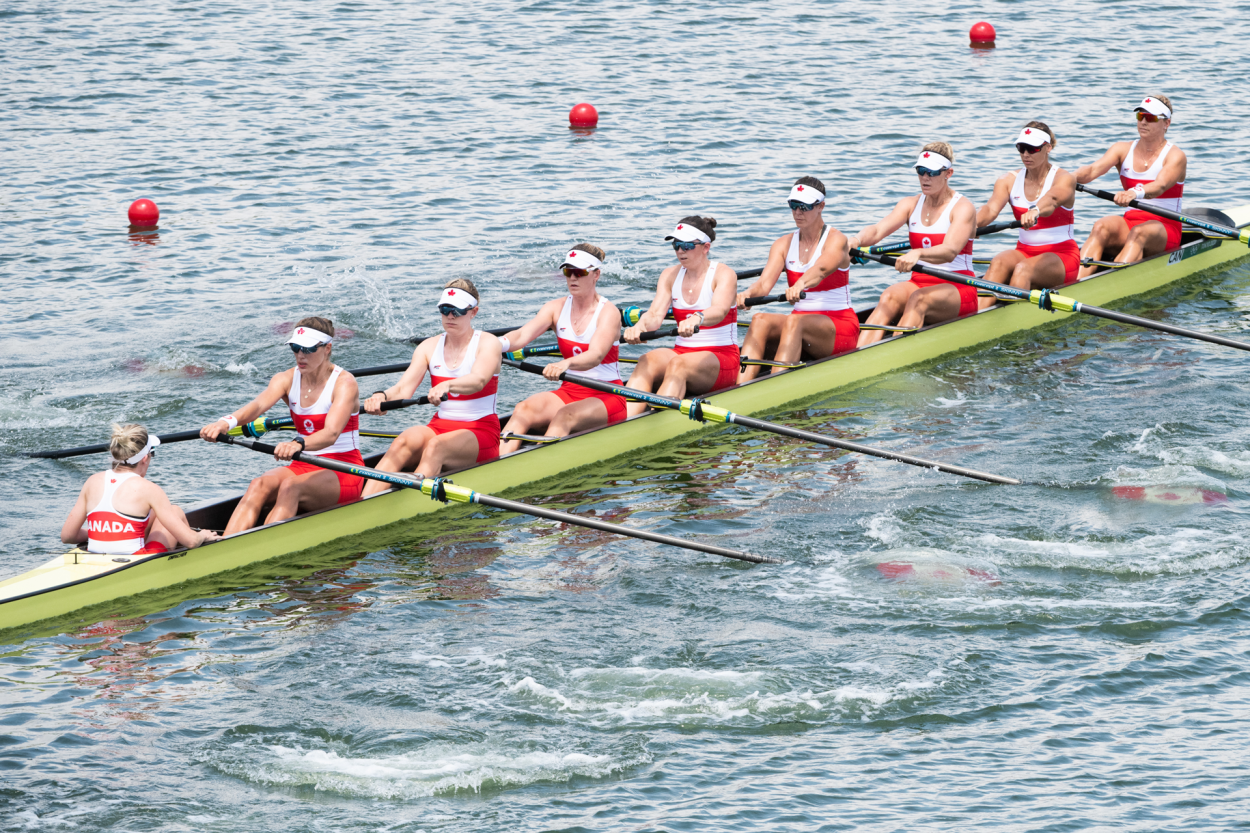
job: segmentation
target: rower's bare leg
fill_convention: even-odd
[[[606,425],[608,421],[607,407],[600,398],[588,398],[564,405],[556,414],[547,427],[546,434],[550,436],[563,437],[579,432]]]
[[[958,317],[960,306],[960,298],[958,290],[952,285],[936,285],[918,289],[910,296],[898,323],[903,327],[918,327],[952,319]]]
[[[670,348],[659,348],[650,351],[642,356],[628,380],[627,386],[647,392],[655,392],[657,386],[665,379],[670,363],[678,354]],[[648,406],[644,403],[630,401],[627,405],[627,416],[633,416],[644,412]]]
[[[1048,252],[1037,256],[1025,259],[1016,266],[1011,277],[1011,286],[1025,291],[1062,286],[1064,282],[1066,271],[1063,261],[1055,253]]]
[[[797,363],[805,357],[822,358],[832,355],[837,334],[834,322],[826,316],[817,314],[793,314],[786,316],[775,355],[777,362]],[[783,368],[773,368],[771,372],[780,372]]]
[[[428,477],[437,477],[445,470],[463,468],[474,464],[478,458],[479,448],[476,435],[470,430],[457,430],[435,436],[427,442],[414,470]]]
[[[768,359],[773,357],[776,345],[780,338],[784,319],[790,316],[773,313],[754,313],[740,352],[742,358],[759,359]],[[740,371],[738,384],[742,384],[755,378],[762,371],[759,365],[749,365]]]
[[[340,484],[335,472],[323,470],[286,478],[279,487],[273,508],[265,519],[266,524],[288,519],[302,512],[309,512],[335,505],[339,501],[340,491]]]
[[[1080,248],[1080,257],[1084,259],[1102,260],[1106,254],[1118,254],[1128,240],[1129,228],[1123,217],[1119,215],[1108,215],[1096,221],[1089,236]],[[1102,267],[1092,266],[1082,266],[1077,278],[1085,278]]]
[[[1167,247],[1167,234],[1165,226],[1159,221],[1149,221],[1135,226],[1130,230],[1126,243],[1115,258],[1116,262],[1127,263],[1139,261],[1145,257],[1154,255],[1164,252]]]
[[[718,378],[720,371],[720,363],[713,354],[706,352],[680,354],[674,354],[674,358],[668,366],[663,383],[658,391],[659,395],[675,399],[684,399],[687,395],[696,396],[710,391]]]
[[[877,325],[893,325],[902,313],[911,295],[920,289],[909,281],[904,281],[888,287],[882,294],[878,304],[865,323]],[[876,330],[861,330],[857,344],[858,348],[879,342],[885,335],[884,331]]]
[[[375,466],[378,470],[392,472],[414,471],[413,464],[420,459],[424,446],[436,435],[428,426],[418,425],[407,429],[394,439],[381,461]],[[391,485],[375,480],[367,480],[361,497],[365,497],[392,489]]]
[[[176,538],[158,519],[154,519],[153,524],[145,540],[145,544],[152,543],[160,543],[170,550],[174,549],[180,546]],[[174,506],[174,511],[178,513],[182,520],[186,522],[185,512],[180,507]]]
[[[252,480],[244,494],[238,503],[223,534],[228,536],[257,526],[260,515],[266,506],[273,503],[282,483],[295,476],[287,467],[275,468]]]
[[[1012,248],[1004,251],[994,256],[982,279],[989,282],[1015,285],[1014,275],[1016,274],[1017,267],[1027,259],[1026,255],[1017,249]],[[995,299],[988,297],[980,297],[978,301],[979,309],[984,309],[996,303]]]
[[[529,397],[517,405],[507,423],[506,430],[513,433],[530,434],[545,432],[550,422],[565,404],[558,396],[551,392],[543,392]],[[504,455],[519,450],[521,446],[521,440],[512,440],[500,443],[500,454]]]

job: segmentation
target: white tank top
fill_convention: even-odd
[[[343,369],[336,366],[323,388],[316,402],[307,408],[300,407],[301,376],[299,368],[295,367],[291,390],[288,394],[290,412],[298,433],[306,437],[323,429],[331,406],[333,389]],[[308,450],[302,453],[317,455],[346,453],[359,450],[359,407],[358,404],[337,440],[331,446],[315,451]]]
[[[1133,162],[1139,140],[1134,140],[1119,172],[1123,188],[1128,191],[1138,184],[1147,185],[1159,178],[1165,159],[1173,146],[1170,142],[1166,143],[1152,164],[1143,172],[1133,171]],[[1182,198],[1184,182],[1180,181],[1158,197],[1140,199],[1139,202],[1177,212],[1182,211]]]
[[[86,522],[88,534],[87,550],[92,553],[116,555],[127,555],[136,553],[144,547],[146,535],[150,526],[153,514],[150,510],[146,518],[139,518],[119,512],[113,505],[113,496],[122,483],[138,475],[133,472],[117,472],[110,469],[105,472],[105,485],[99,501],[88,513]]]
[[[710,260],[697,298],[691,305],[684,302],[684,281],[687,273],[683,266],[673,282],[672,305],[675,320],[679,323],[687,316],[706,311],[712,305],[714,290],[714,276],[719,264]],[[699,331],[690,337],[677,337],[675,345],[690,348],[719,347],[734,347],[738,346],[737,308],[733,307],[721,322],[715,325],[700,325]]]
[[[930,226],[925,226],[922,221],[925,195],[921,194],[911,215],[908,222],[910,241],[913,248],[931,248],[943,242],[945,236],[949,231],[951,223],[950,217],[954,207],[963,198],[959,193],[953,193],[951,198],[937,219]],[[934,264],[921,261],[924,265],[949,271],[973,273],[973,240],[971,236],[966,245],[951,262],[943,264]]]
[[[437,414],[442,419],[468,422],[497,416],[497,401],[498,373],[479,392],[471,394],[450,394],[439,403]],[[430,362],[431,387],[446,381],[460,378],[471,372],[477,357],[481,331],[475,331],[459,366],[453,368],[447,364],[444,352],[446,332],[438,337]]]
[[[817,285],[806,290],[806,297],[794,305],[793,312],[823,312],[844,310],[852,307],[849,291],[849,269],[838,269],[830,273]],[[807,262],[799,262],[799,244],[800,232],[796,230],[792,236],[785,262],[785,269],[789,285],[793,286],[819,258],[832,227],[827,224],[818,243],[811,252]]]
[[[1030,246],[1053,245],[1074,239],[1074,209],[1059,205],[1049,217],[1039,217],[1037,224],[1031,229],[1019,229],[1019,242]],[[1028,211],[1037,207],[1038,200],[1050,190],[1059,167],[1052,165],[1036,200],[1031,201],[1026,198],[1024,190],[1026,169],[1022,168],[1017,172],[1009,198],[1013,213],[1017,219]]]
[[[575,333],[571,320],[572,296],[567,296],[557,322],[557,337],[562,357],[567,359],[580,354],[588,350],[597,328],[597,323],[604,305],[608,303],[606,299],[601,298],[592,316],[588,330],[581,334]],[[581,375],[600,381],[620,384],[619,363],[619,338],[613,344],[601,363],[590,370],[575,371],[576,375]]]

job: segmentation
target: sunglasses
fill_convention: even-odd
[[[695,241],[672,241],[672,245],[675,251],[681,250],[682,251],[688,251],[692,250],[701,244]]]
[[[566,264],[562,266],[561,271],[566,278],[573,277],[580,278],[587,277],[590,273],[591,270],[579,268],[571,265]]]
[[[449,304],[442,304],[437,307],[439,314],[446,316],[451,316],[457,318],[461,317],[467,314],[469,310],[465,309],[463,310]]]
[[[1138,122],[1144,121],[1148,123],[1155,123],[1166,117],[1164,117],[1138,110],[1135,114]]]
[[[805,212],[813,210],[819,203],[807,204],[797,200],[789,200],[789,208],[794,211]]]
[[[1022,154],[1025,153],[1036,153],[1040,152],[1043,146],[1032,146],[1022,142],[1015,145],[1018,152]]]
[[[950,169],[946,168],[934,170],[921,166],[916,166],[915,170],[919,176],[938,177],[945,171]]]
[[[299,354],[301,353],[310,354],[316,353],[323,345],[320,343],[310,347],[306,347],[296,344],[289,344],[294,354]]]

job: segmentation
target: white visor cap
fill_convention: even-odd
[[[679,223],[671,234],[663,238],[667,241],[672,240],[687,242],[712,243],[712,239],[708,235],[696,227],[688,223]]]
[[[477,306],[478,302],[473,296],[463,289],[449,288],[443,290],[439,300],[438,305],[450,305],[461,310],[467,310]]]
[[[332,337],[319,330],[309,327],[297,327],[292,333],[286,344],[294,344],[303,347],[313,347],[325,343],[332,343]]]
[[[153,433],[149,433],[147,443],[138,453],[126,460],[126,464],[132,466],[137,464],[143,460],[152,450],[161,445],[160,437]]]
[[[933,170],[941,170],[953,167],[952,161],[940,154],[932,151],[922,151],[917,158],[916,166],[923,167]]]
[[[1142,111],[1171,120],[1172,116],[1172,111],[1158,99],[1154,97],[1147,97],[1133,109]]]
[[[1051,141],[1049,135],[1043,130],[1025,127],[1020,133],[1015,142],[1017,144],[1023,143],[1033,147],[1039,147]]]
[[[602,270],[604,264],[600,259],[585,251],[573,249],[569,251],[561,265],[570,265],[578,269],[591,270]]]
[[[800,184],[796,184],[791,190],[788,200],[796,200],[809,205],[813,205],[825,201],[825,195],[814,187]]]

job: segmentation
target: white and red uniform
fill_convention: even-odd
[[[826,316],[835,324],[834,355],[856,349],[859,332],[859,321],[851,306],[848,269],[839,269],[830,273],[817,285],[806,290],[806,297],[795,304],[791,314],[818,314]],[[826,225],[817,244],[813,249],[807,262],[800,262],[799,245],[800,232],[796,230],[793,234],[785,262],[785,270],[789,286],[794,286],[819,258],[832,227]]]
[[[946,207],[931,225],[925,226],[922,221],[925,195],[921,194],[908,220],[909,242],[913,249],[931,248],[941,244],[950,228],[952,210],[962,197],[954,192]],[[960,299],[959,316],[969,315],[977,311],[979,305],[976,288],[917,273],[911,272],[908,281],[920,287],[925,287],[946,284],[958,289]],[[975,278],[972,260],[974,240],[970,237],[965,246],[949,264],[934,264],[918,261],[924,265],[942,269]]]
[[[1080,266],[1080,254],[1074,231],[1074,209],[1057,206],[1049,217],[1040,217],[1032,229],[1020,229],[1017,249],[1028,257],[1038,256],[1045,253],[1054,253],[1062,260],[1065,271],[1064,283],[1074,282],[1077,278]],[[1017,172],[1009,198],[1012,211],[1016,220],[1020,219],[1026,212],[1037,207],[1037,200],[1029,201],[1024,192],[1026,169],[1022,168]],[[1038,199],[1051,189],[1058,167],[1052,166],[1042,186]]]
[[[563,358],[568,359],[587,351],[596,331],[600,314],[607,300],[601,298],[592,316],[589,328],[583,333],[575,333],[571,319],[573,296],[568,296],[563,305],[558,319],[556,333],[560,351]],[[624,397],[592,390],[569,382],[564,382],[554,393],[567,404],[590,398],[597,398],[603,401],[608,413],[608,425],[624,420],[626,416],[626,401]],[[616,340],[600,364],[588,370],[576,371],[577,375],[616,385],[623,385],[619,372],[619,340]]]
[[[1152,164],[1143,172],[1133,170],[1133,161],[1139,140],[1134,140],[1119,172],[1123,190],[1131,190],[1138,185],[1146,186],[1158,179],[1161,174],[1165,158],[1173,146],[1170,142],[1166,143]],[[1130,209],[1125,213],[1124,218],[1130,229],[1144,222],[1155,221],[1162,223],[1167,231],[1167,249],[1177,248],[1181,241],[1181,223],[1138,209]],[[1162,194],[1153,198],[1140,198],[1138,202],[1180,213],[1182,209],[1183,180],[1174,185]]]
[[[120,512],[113,506],[113,497],[118,487],[125,481],[138,475],[133,472],[119,472],[110,470],[105,472],[105,486],[99,501],[87,514],[86,523],[88,533],[87,552],[114,555],[130,555],[145,552],[163,552],[166,548],[158,542],[146,547],[145,539],[152,525],[153,517],[151,509],[145,518],[140,518]]]
[[[300,406],[300,393],[302,386],[300,369],[296,366],[288,397],[290,414],[298,433],[306,438],[323,429],[331,406],[333,390],[343,368],[335,367],[316,401],[307,408]],[[334,444],[316,451],[308,450],[301,453],[323,457],[363,467],[364,462],[359,450],[359,410],[357,406]],[[364,487],[364,478],[334,471],[339,481],[340,493],[338,503],[345,503],[359,499]],[[294,474],[299,475],[326,470],[308,463],[293,461],[289,467]]]
[[[435,415],[427,424],[437,435],[459,430],[467,430],[473,433],[479,446],[476,462],[481,463],[498,457],[501,427],[497,412],[498,375],[496,373],[480,391],[470,394],[450,394],[441,401]],[[429,367],[431,387],[465,376],[471,372],[477,357],[481,332],[475,330],[459,366],[451,367],[446,360],[444,350],[446,339],[446,333],[439,336],[432,354]]]
[[[699,325],[699,331],[688,337],[678,336],[675,343],[675,353],[682,354],[700,352],[708,352],[714,355],[719,363],[721,369],[710,391],[718,390],[736,385],[740,366],[736,307],[731,307],[727,315],[716,325]],[[675,277],[672,295],[672,307],[675,320],[679,323],[689,316],[705,312],[712,305],[715,272],[719,264],[710,260],[697,299],[688,305],[684,299],[684,281],[688,271],[683,266]]]

